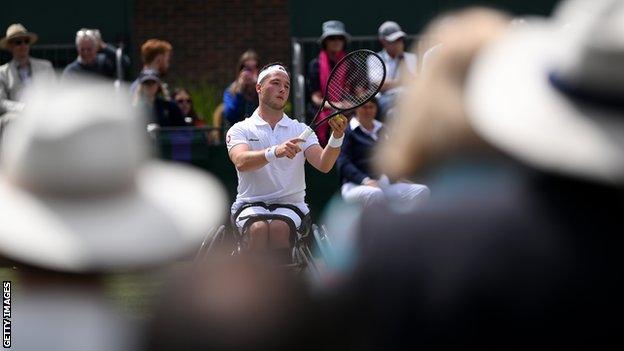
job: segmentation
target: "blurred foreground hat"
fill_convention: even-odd
[[[389,42],[393,42],[397,40],[406,36],[406,34],[401,28],[397,22],[391,21],[386,21],[380,26],[378,30],[379,38],[385,40]]]
[[[563,3],[552,19],[533,20],[510,30],[503,38],[484,50],[475,61],[467,83],[467,106],[471,123],[480,136],[506,152],[535,167],[558,173],[563,173],[604,182],[624,184],[624,25],[624,2],[615,0],[586,1],[574,0]]]
[[[35,43],[38,39],[38,35],[28,31],[22,24],[18,23],[16,24],[12,24],[8,27],[6,32],[6,36],[0,39],[0,48],[7,49],[7,45],[10,40],[17,38],[28,37],[31,45]]]
[[[417,76],[404,82],[405,88],[397,102],[395,118],[388,120],[388,127],[393,136],[387,140],[381,140],[375,155],[375,164],[379,171],[394,179],[411,176],[415,171],[419,172],[460,153],[480,152],[488,146],[475,136],[466,116],[464,102],[464,83],[468,68],[476,53],[482,48],[506,32],[509,24],[509,18],[505,13],[492,9],[480,7],[470,7],[447,15],[443,15],[429,23],[423,37],[436,38],[437,45],[435,51],[429,51],[425,69]]]
[[[17,261],[57,271],[80,272],[100,272],[126,270],[155,265],[177,258],[197,247],[206,231],[224,218],[226,203],[225,193],[217,180],[204,172],[181,165],[149,160],[144,118],[132,107],[128,95],[114,92],[111,84],[80,80],[61,85],[48,83],[34,87],[25,94],[26,109],[4,133],[0,166],[0,254]]]
[[[346,32],[344,23],[340,21],[336,20],[332,20],[322,23],[322,34],[318,41],[319,44],[322,44],[324,40],[328,37],[333,36],[339,36],[343,37],[346,41],[350,41],[350,35]]]

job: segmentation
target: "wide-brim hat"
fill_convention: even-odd
[[[333,36],[340,36],[344,38],[346,42],[349,42],[351,38],[350,34],[346,32],[344,23],[340,21],[336,20],[331,20],[323,23],[322,26],[322,34],[318,40],[318,44],[322,44],[324,40],[328,37]]]
[[[466,98],[469,118],[476,132],[484,139],[511,155],[538,169],[609,183],[624,184],[624,59],[624,27],[620,24],[624,14],[624,2],[611,0],[593,1],[576,0],[565,2],[552,19],[533,20],[513,28],[503,38],[485,49],[475,60],[468,78]]]
[[[62,272],[111,272],[153,267],[184,256],[197,248],[206,232],[225,218],[227,205],[224,189],[214,177],[200,170],[187,166],[150,159],[145,125],[146,117],[139,114],[141,110],[132,108],[127,94],[113,91],[111,83],[71,80],[60,86],[55,83],[40,84],[25,93],[25,110],[6,129],[1,150],[0,195],[0,254],[17,262]]]
[[[12,24],[8,27],[6,32],[6,36],[0,39],[0,48],[7,49],[7,45],[10,40],[23,37],[29,37],[31,45],[35,43],[38,39],[38,35],[34,33],[30,32],[21,24],[17,23],[18,24]]]

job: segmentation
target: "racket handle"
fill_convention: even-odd
[[[306,128],[299,136],[299,138],[305,140],[311,135],[314,133],[314,130],[312,129],[308,126],[306,126]]]

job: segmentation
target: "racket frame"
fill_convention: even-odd
[[[316,128],[326,121],[339,114],[360,107],[369,101],[378,93],[385,82],[386,74],[387,72],[385,63],[379,55],[373,51],[368,49],[360,49],[351,52],[341,59],[333,68],[327,80],[323,100],[312,121],[308,124],[308,128],[301,134],[300,138],[305,139],[313,133]],[[361,52],[367,52],[371,55],[373,55],[382,62],[383,75],[379,85],[375,91],[364,101],[356,105],[346,109],[338,109],[327,100],[328,96],[328,91],[329,85],[337,71],[336,68],[340,67],[341,64],[351,56]],[[317,119],[321,112],[324,108],[325,102],[328,102],[330,106],[334,109],[334,112],[320,121],[316,122]]]

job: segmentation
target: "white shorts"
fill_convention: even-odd
[[[265,214],[274,214],[286,216],[292,220],[296,228],[301,227],[302,219],[296,212],[291,209],[280,207],[277,208],[273,211],[261,206],[251,206],[246,208],[240,212],[235,220],[238,228],[240,229],[244,226],[250,215]],[[304,203],[292,204],[299,208],[303,214],[309,213],[308,205]],[[232,211],[233,215],[236,211],[235,208],[237,209],[241,206],[233,206]]]

